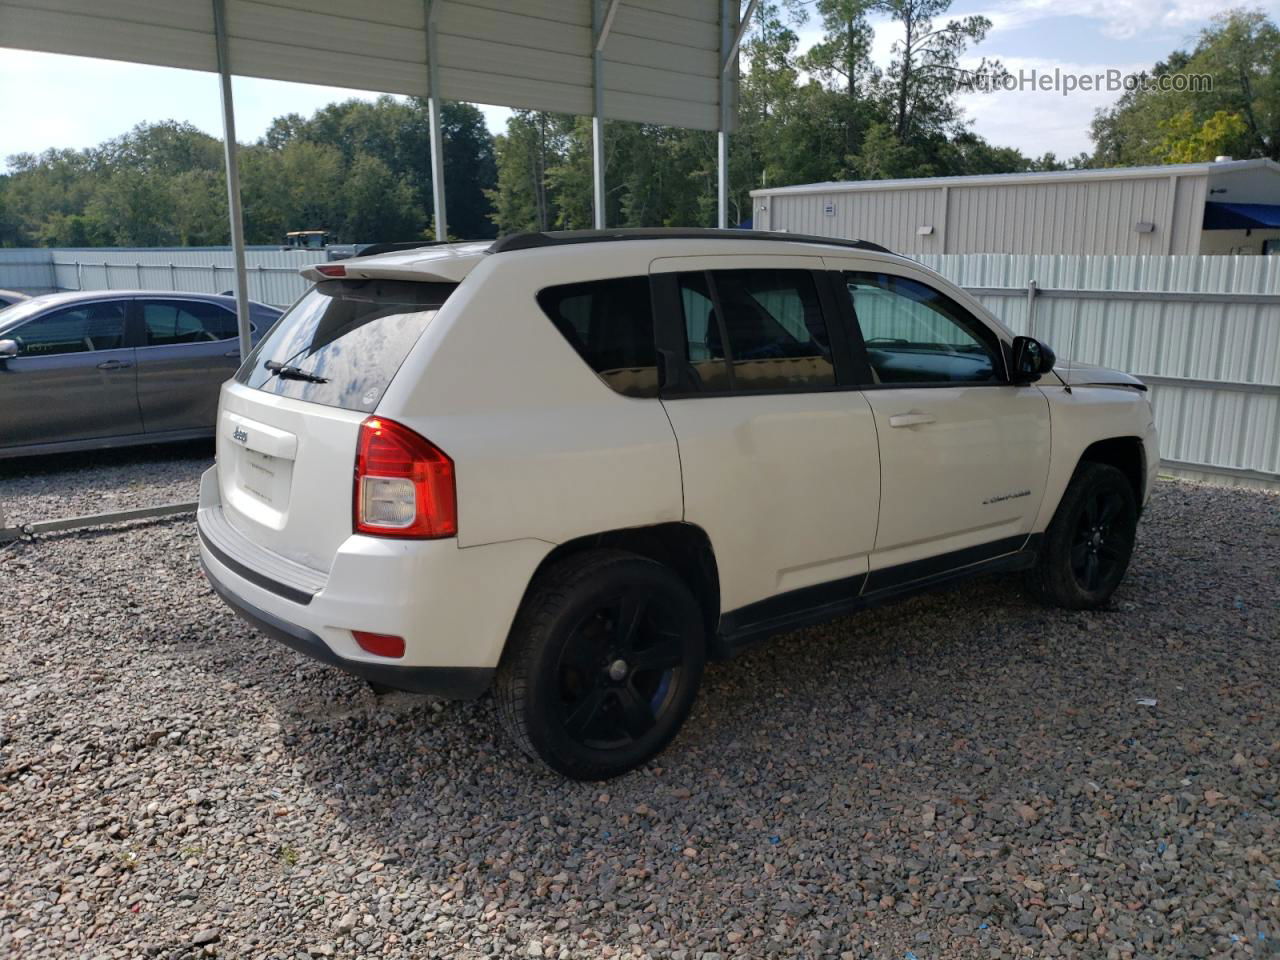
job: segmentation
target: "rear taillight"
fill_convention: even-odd
[[[424,438],[398,423],[379,417],[370,417],[362,423],[358,441],[355,468],[353,525],[356,532],[380,536],[425,539],[453,537],[457,532],[456,499],[453,462],[448,456]]]
[[[316,271],[327,277],[346,277],[346,266],[338,264],[321,264],[315,266]]]

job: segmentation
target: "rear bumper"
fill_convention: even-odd
[[[339,546],[326,571],[307,567],[260,546],[251,522],[223,508],[215,468],[202,477],[197,523],[201,564],[207,578],[221,598],[262,632],[313,658],[389,687],[455,698],[476,697],[489,685],[528,582],[552,545],[526,539],[461,549],[455,540],[400,541],[352,534]],[[370,653],[356,643],[353,630],[403,637],[405,656],[393,659]]]
[[[262,633],[311,658],[338,668],[369,681],[399,690],[454,699],[474,699],[483,694],[491,684],[495,669],[472,667],[407,667],[346,659],[335,654],[315,633],[256,607],[221,583],[209,570],[202,558],[201,566],[211,587],[236,613]]]

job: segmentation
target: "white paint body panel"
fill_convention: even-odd
[[[865,573],[875,538],[880,479],[875,433],[870,406],[858,390],[798,394],[712,397],[664,401],[679,440],[684,482],[685,519],[706,531],[714,547],[720,576],[722,610],[729,610],[791,590]]]
[[[867,390],[865,395],[874,413],[879,442],[883,492],[872,569],[880,569],[1031,532],[1044,493],[1050,454],[1049,405],[1037,387],[993,386],[958,386],[937,388]],[[909,426],[891,426],[892,417],[917,413],[931,421]]]
[[[1149,499],[1159,468],[1158,436],[1148,394],[1122,386],[1073,386],[1069,391],[1060,384],[1051,381],[1040,387],[1050,405],[1053,429],[1049,471],[1044,497],[1033,529],[1038,532],[1047,528],[1075,469],[1081,453],[1095,442],[1117,436],[1140,438],[1143,444],[1146,475],[1142,503]]]

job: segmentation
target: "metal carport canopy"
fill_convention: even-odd
[[[0,0],[0,46],[220,73],[232,243],[236,256],[236,283],[242,356],[249,350],[248,308],[231,77],[237,75],[422,96],[429,99],[436,237],[447,238],[439,109],[441,98],[593,116],[594,221],[604,228],[603,122],[605,118],[719,131],[719,226],[727,226],[727,138],[736,114],[738,46],[756,0],[739,9],[739,0],[366,0],[140,0]]]
[[[361,4],[343,0],[226,0],[226,25],[231,74],[422,96],[583,115],[594,113],[595,0],[375,0]],[[611,21],[601,49],[604,111],[606,118],[711,130],[721,129],[721,0],[608,0],[600,4]],[[214,5],[208,0],[0,0],[0,46],[216,72]],[[430,89],[427,22],[434,15],[437,36],[439,91]],[[737,2],[728,5],[729,29],[737,28]]]

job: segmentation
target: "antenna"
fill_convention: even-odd
[[[1071,373],[1075,363],[1074,342],[1076,327],[1074,313],[1070,324],[1068,348],[1068,354],[1069,364],[1067,368],[1067,375],[1064,379],[1064,389],[1066,393],[1071,394],[1072,390],[1070,382],[1071,377]]]

